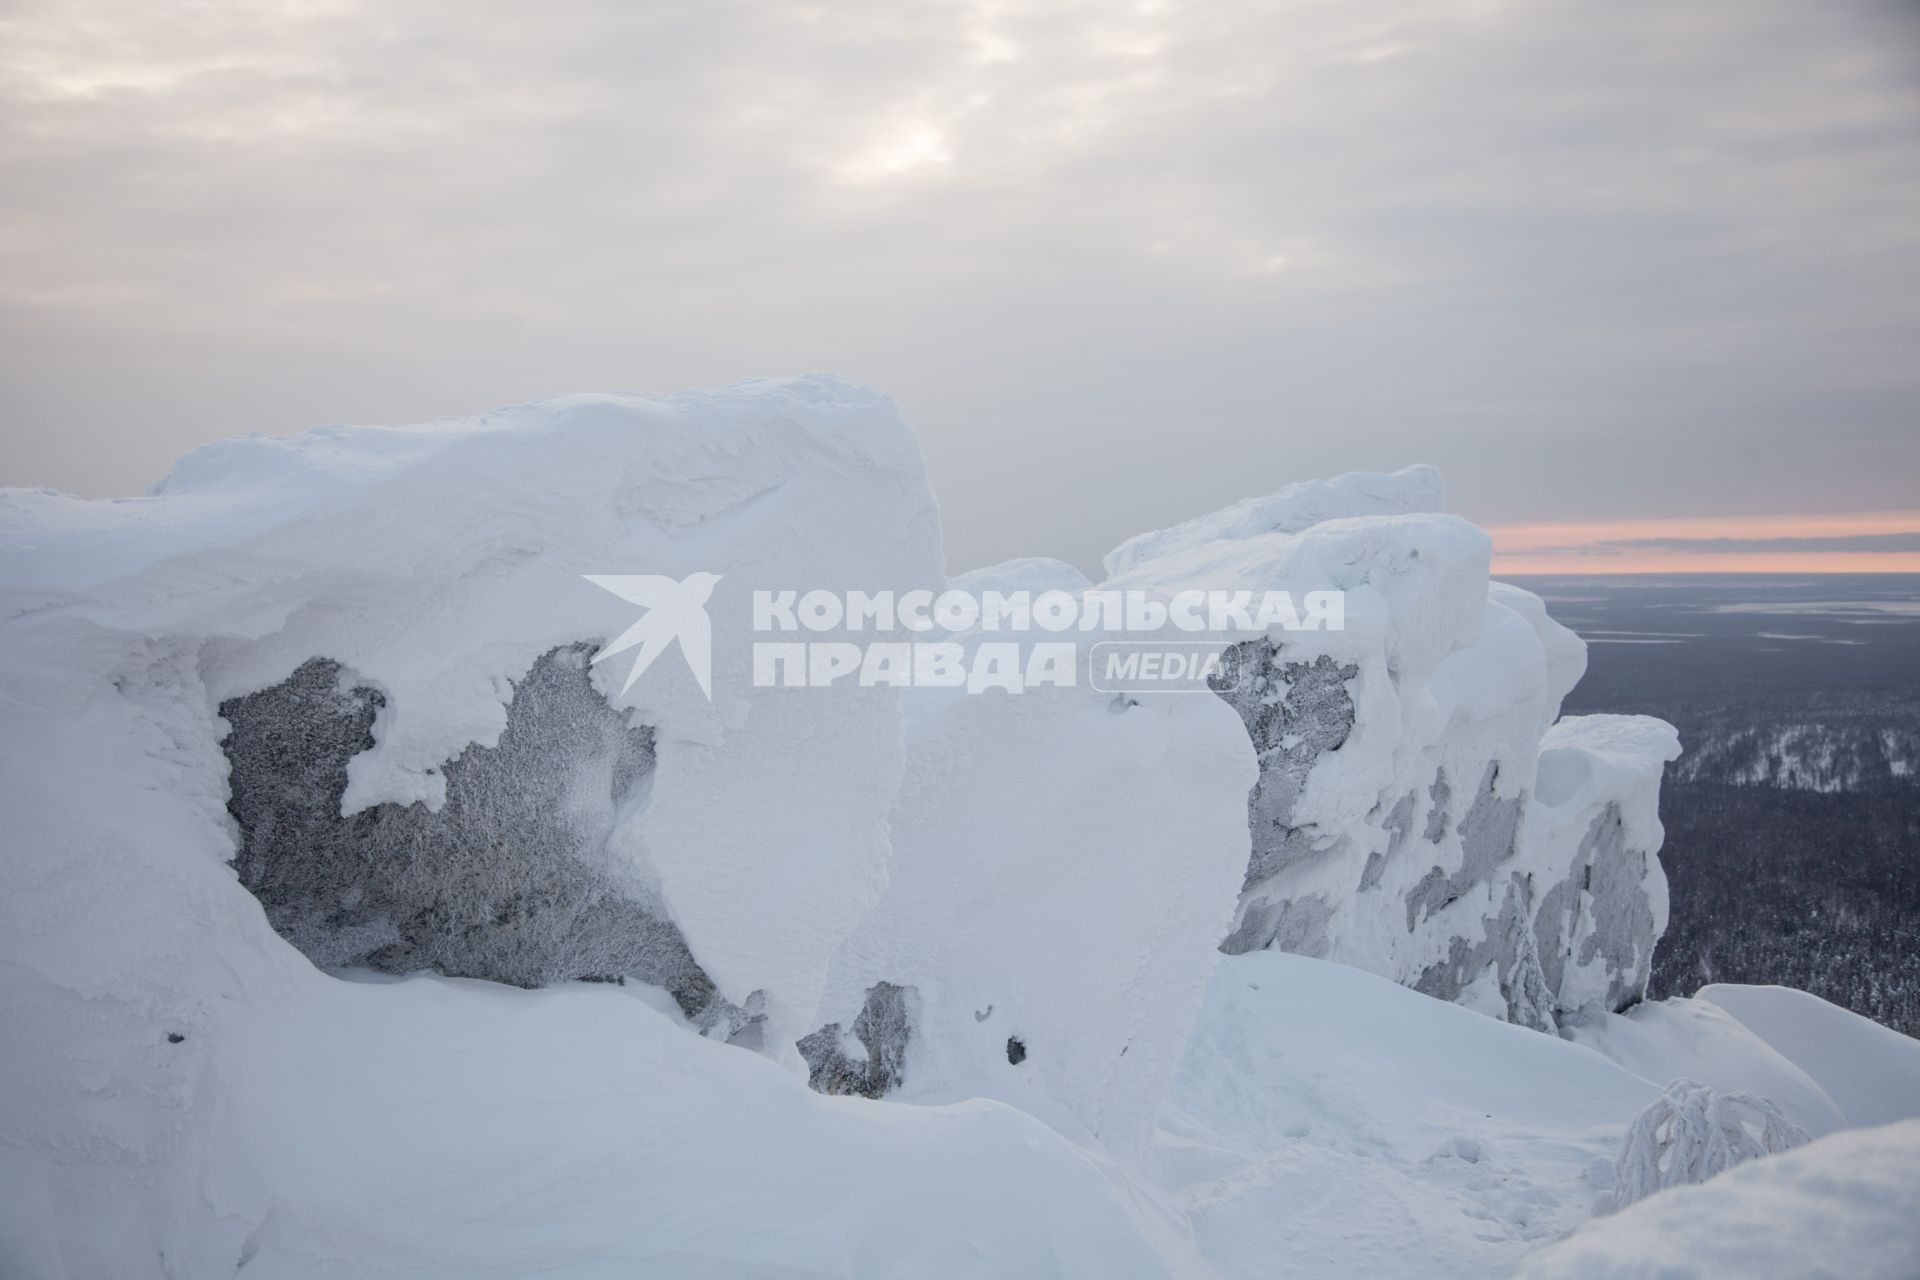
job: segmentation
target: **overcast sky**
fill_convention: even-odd
[[[1448,474],[1454,507],[1490,525],[1850,512],[1920,507],[1920,6],[1908,0],[1474,0],[1462,3],[565,3],[0,1],[0,480],[105,495],[140,491],[192,444],[235,433],[445,416],[572,390],[671,389],[787,372],[835,371],[893,391],[921,432],[957,569],[1023,553],[1092,562],[1120,538],[1307,476],[1431,460]]]

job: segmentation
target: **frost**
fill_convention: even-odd
[[[261,900],[274,927],[318,964],[405,973],[424,969],[533,987],[569,979],[633,978],[669,989],[689,1017],[705,1008],[715,992],[678,931],[607,858],[606,841],[623,809],[644,786],[655,765],[652,733],[628,726],[589,682],[586,665],[592,645],[550,650],[514,687],[503,732],[494,747],[471,746],[445,765],[446,801],[441,807],[384,804],[341,816],[349,760],[374,746],[373,727],[387,700],[376,691],[346,682],[337,662],[309,660],[283,683],[220,705],[230,731],[223,745],[231,766],[229,807],[241,834],[234,864],[242,883]]]
[[[1740,1162],[1790,1149],[1808,1142],[1808,1133],[1785,1119],[1771,1101],[1748,1093],[1722,1093],[1690,1080],[1678,1079],[1632,1122],[1615,1161],[1612,1192],[1604,1193],[1595,1211],[1609,1213],[1666,1188],[1703,1182]]]

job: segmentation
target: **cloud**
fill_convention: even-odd
[[[7,480],[107,493],[139,488],[186,446],[227,433],[463,412],[561,390],[706,384],[757,374],[829,368],[893,390],[921,429],[957,569],[1014,553],[1092,560],[1120,538],[1310,474],[1438,461],[1466,513],[1486,521],[1905,504],[1920,468],[1920,290],[1920,71],[1914,11],[1893,3],[1720,0],[1630,10],[1601,0],[1367,4],[934,2],[642,5],[606,0],[504,8],[327,0],[144,6],[118,0],[14,0],[0,24],[0,419]]]

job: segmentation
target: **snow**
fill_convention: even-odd
[[[1528,1280],[1714,1280],[1733,1276],[1767,1280],[1906,1280],[1914,1274],[1920,1243],[1920,1120],[1832,1135],[1791,1152],[1745,1163],[1705,1183],[1661,1192],[1612,1217],[1600,1218],[1527,1263],[1521,1273]]]
[[[886,396],[822,377],[671,396],[568,396],[472,418],[401,428],[329,428],[290,438],[232,440],[191,453],[148,498],[97,504],[39,492],[7,491],[0,508],[9,568],[1,610],[18,620],[8,646],[15,669],[33,652],[52,665],[40,688],[97,680],[104,674],[182,682],[200,707],[275,684],[312,656],[332,657],[388,699],[371,748],[351,761],[344,813],[383,803],[444,802],[443,764],[469,743],[493,745],[504,727],[511,684],[553,647],[619,635],[639,612],[584,580],[586,573],[722,574],[713,599],[715,696],[711,704],[673,653],[616,703],[654,731],[659,760],[647,802],[611,835],[610,850],[664,902],[703,967],[733,1001],[764,990],[780,1045],[806,1029],[824,986],[833,948],[883,889],[890,847],[883,817],[902,773],[898,700],[890,689],[750,689],[748,586],[936,585],[940,578],[939,522],[911,431]],[[205,726],[179,728],[203,754],[199,790],[218,789],[221,766]],[[626,672],[621,660],[595,668],[601,692],[613,696]],[[208,856],[224,860],[224,837],[202,840]]]
[[[1452,514],[1431,468],[1303,483],[1123,545],[1097,587],[1060,561],[1018,560],[955,578],[972,591],[1217,587],[1345,590],[1348,628],[1252,639],[1257,686],[1230,695],[752,687],[749,591],[941,588],[940,522],[911,432],[886,396],[819,376],[670,396],[578,395],[426,426],[336,428],[197,450],[146,498],[97,504],[39,491],[0,491],[0,1077],[0,1275],[268,1277],[1504,1275],[1585,1221],[1630,1125],[1676,1075],[1762,1096],[1811,1133],[1920,1112],[1920,1045],[1794,992],[1727,987],[1632,1011],[1665,910],[1656,792],[1673,731],[1641,717],[1555,718],[1586,653],[1531,594],[1487,581],[1487,535]],[[593,889],[676,938],[730,1016],[716,1023],[680,989],[562,981],[535,991],[445,976],[319,970],[242,883],[250,843],[291,815],[327,831],[503,834],[477,929],[524,927],[549,854],[592,863]],[[636,610],[586,577],[641,574],[713,590],[711,701],[675,645],[625,691],[626,655],[585,668],[585,651],[627,631]],[[1615,1228],[1683,1195],[1734,1214],[1727,1184],[1786,1207],[1827,1194],[1815,1178],[1752,1181],[1793,1152],[1649,1200],[1574,1239],[1617,1252]],[[879,1100],[810,1091],[799,1041]],[[371,837],[331,851],[372,865],[391,853]],[[348,728],[285,715],[340,702]],[[551,981],[582,953],[565,947],[527,981]]]
[[[1348,517],[1442,512],[1445,505],[1445,484],[1437,468],[1418,464],[1390,474],[1355,472],[1328,480],[1307,480],[1288,485],[1272,494],[1248,499],[1166,530],[1137,535],[1107,554],[1102,565],[1109,577],[1120,577],[1144,562],[1182,556],[1215,543],[1244,541],[1266,534],[1295,534],[1321,523]]]
[[[767,1059],[690,1034],[677,1020],[613,988],[572,986],[533,992],[427,976],[376,984],[341,983],[309,971],[268,1010],[226,1005],[178,1045],[150,1050],[195,1065],[212,1119],[196,1153],[197,1177],[144,1223],[121,1215],[127,1193],[78,1195],[56,1183],[39,1221],[17,1221],[0,1258],[63,1257],[66,1269],[0,1270],[10,1275],[157,1274],[152,1262],[163,1249],[175,1274],[318,1279],[346,1274],[416,1278],[839,1275],[1059,1275],[1169,1277],[1195,1274],[1198,1262],[1169,1213],[1098,1153],[1071,1145],[1028,1116],[989,1100],[908,1109],[819,1096]],[[45,1173],[49,1157],[15,1151],[13,1176]],[[56,1240],[48,1224],[65,1220],[79,1226]]]
[[[1609,1164],[1628,1122],[1660,1089],[1579,1045],[1497,1021],[1361,971],[1280,952],[1264,951],[1224,959],[1166,1107],[1158,1148],[1159,1174],[1193,1217],[1201,1246],[1221,1277],[1475,1277],[1507,1273],[1527,1254],[1583,1222],[1596,1193],[1588,1170]]]
[[[1126,1153],[1146,1140],[1231,915],[1248,855],[1243,801],[1254,774],[1246,738],[1230,708],[1211,696],[1167,693],[1120,698],[1081,686],[1036,688],[1017,696],[915,690],[906,775],[891,815],[895,854],[886,895],[841,948],[823,1017],[848,1024],[868,987],[885,980],[916,991],[922,1021],[908,1047],[905,1097],[1000,1096],[1032,1109],[1054,1099],[1106,1145]],[[1019,1065],[1007,1061],[1010,1037],[1026,1048]]]
[[[1920,1118],[1920,1042],[1808,993],[1785,987],[1712,984],[1696,992],[1697,999],[1723,1009],[1804,1072],[1833,1100],[1851,1126],[1877,1125],[1903,1119]]]
[[[1570,1036],[1651,1082],[1664,1083],[1683,1078],[1701,1081],[1721,1091],[1750,1093],[1772,1100],[1789,1120],[1816,1137],[1848,1126],[1847,1117],[1826,1091],[1802,1069],[1718,1005],[1703,999],[1674,998],[1636,1005],[1624,1014],[1611,1014],[1573,1029]]]
[[[1612,1189],[1596,1201],[1595,1213],[1610,1212],[1668,1188],[1700,1183],[1742,1162],[1779,1153],[1808,1142],[1806,1132],[1785,1119],[1770,1100],[1752,1094],[1722,1092],[1690,1080],[1675,1080],[1631,1125],[1614,1164]]]

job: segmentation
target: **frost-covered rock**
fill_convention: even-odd
[[[608,836],[655,766],[652,734],[612,709],[588,678],[589,644],[544,654],[514,687],[505,725],[495,746],[471,745],[445,766],[447,797],[442,806],[381,804],[344,818],[340,811],[350,761],[374,745],[373,728],[385,700],[377,691],[345,681],[338,663],[312,659],[277,686],[223,702],[231,812],[240,831],[234,869],[280,934],[322,966],[362,966],[397,974],[423,970],[534,987],[572,979],[643,981],[670,990],[688,1017],[704,1013],[716,994],[677,930],[634,873],[608,856]]]
[[[1214,587],[1345,592],[1345,630],[1280,632],[1235,643],[1213,686],[1241,717],[1262,767],[1247,804],[1252,849],[1236,918],[1223,944],[1230,954],[1272,947],[1370,968],[1426,992],[1543,1030],[1639,999],[1646,986],[1653,944],[1666,921],[1666,886],[1655,856],[1662,836],[1655,813],[1661,767],[1679,750],[1671,728],[1646,718],[1596,717],[1554,724],[1561,702],[1585,669],[1585,646],[1525,590],[1488,581],[1489,542],[1482,530],[1445,513],[1437,472],[1413,467],[1392,475],[1357,474],[1290,488],[1125,544],[1107,558],[1108,586],[1172,591]]]

